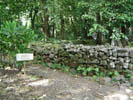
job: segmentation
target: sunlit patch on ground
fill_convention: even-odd
[[[36,87],[39,86],[48,86],[52,84],[54,82],[50,79],[44,79],[42,80],[41,80],[33,82],[28,83],[28,86]]]

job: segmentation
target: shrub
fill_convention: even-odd
[[[27,51],[28,50],[27,47],[29,43],[34,37],[34,33],[31,29],[27,29],[27,27],[25,26],[19,25],[15,22],[12,22],[8,21],[10,22],[6,22],[1,26],[0,33],[0,53],[3,54],[4,54],[9,58],[13,60],[15,57],[16,53],[22,53]]]

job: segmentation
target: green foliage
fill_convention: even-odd
[[[64,65],[54,63],[54,64],[51,65],[50,68],[55,69],[61,70],[65,72],[68,72],[69,71],[69,67]]]
[[[10,22],[6,22],[1,26],[0,33],[0,53],[5,54],[9,57],[10,61],[11,60],[10,58],[14,59],[16,55],[16,53],[22,53],[27,52],[28,48],[27,49],[29,42],[30,44],[30,41],[34,38],[34,34],[32,30],[26,28],[26,26],[19,25],[15,22],[12,22],[8,21]]]
[[[126,35],[119,30],[118,28],[114,28],[113,31],[112,36],[109,38],[116,40],[121,40],[121,38],[123,38],[128,39]]]
[[[117,76],[119,73],[116,71],[107,71],[100,69],[102,68],[96,67],[90,67],[92,66],[85,68],[87,67],[83,67],[79,66],[77,67],[77,71],[81,71],[80,72],[83,76],[90,75],[98,77],[106,77],[107,76],[112,78]]]
[[[112,77],[112,78],[117,76],[119,73],[116,71],[111,71],[107,73],[107,76]]]
[[[79,66],[75,69],[70,66],[62,65],[55,62],[56,63],[47,64],[49,63],[44,62],[41,64],[45,67],[48,67],[52,69],[56,69],[66,72],[71,72],[69,73],[76,75],[74,74],[79,74],[85,76],[89,76],[95,79],[97,79],[99,77],[108,77],[112,78],[112,81],[115,81],[115,78],[119,75],[121,74],[122,75],[128,80],[130,79],[132,75],[132,71],[128,70],[123,70],[119,71],[119,72],[113,69],[112,70],[108,70],[101,67],[95,66],[96,67],[92,66],[88,67],[83,66]]]
[[[26,51],[27,49],[27,47],[30,41],[34,38],[34,34],[32,30],[26,28],[26,26],[17,25],[17,23],[15,22],[6,22],[6,23],[2,25],[0,32],[0,38],[1,50],[6,53],[9,53],[9,55],[13,55],[17,53],[21,53],[20,52],[22,53]]]
[[[55,63],[54,63],[49,66],[48,63],[43,62],[42,65],[45,67],[50,67],[52,69],[57,69],[65,72],[69,72],[70,67],[68,66],[63,65]]]
[[[28,19],[31,19],[31,23],[34,28],[33,28],[38,34],[38,38],[41,38],[41,40],[45,40],[42,38],[46,38],[47,35],[44,30],[46,26],[48,26],[48,33],[50,37],[59,39],[64,34],[65,39],[71,39],[69,40],[78,39],[89,39],[86,37],[90,36],[93,36],[95,33],[96,35],[100,32],[107,40],[112,39],[119,40],[123,38],[128,38],[130,33],[131,36],[133,32],[129,32],[129,27],[130,28],[133,27],[132,22],[133,24],[133,17],[132,19],[133,14],[132,9],[133,11],[133,0],[103,0],[91,0],[87,1],[83,0],[69,0],[71,1],[65,0],[29,0],[31,1],[23,0],[15,1],[8,0],[4,0],[0,2],[0,9],[1,13],[0,18],[0,24],[1,24],[6,21],[13,20],[15,20],[20,21],[22,16],[24,16]],[[125,27],[125,31],[122,31],[121,27]],[[48,17],[48,19],[46,19],[46,14]],[[48,25],[44,25],[44,23],[47,24]],[[45,35],[41,33],[43,33],[44,31]],[[63,24],[62,22],[63,19]],[[63,34],[62,33],[63,30]]]
[[[53,64],[49,67],[51,68],[54,69],[57,68],[55,69],[60,69],[61,67],[61,65],[59,64],[55,64],[57,63]]]
[[[1,10],[0,19],[0,24],[2,24],[6,21],[11,21],[15,20],[19,21],[21,19],[19,19],[22,15],[23,14],[24,16],[28,6],[27,3],[28,3],[27,0],[18,0],[20,1],[12,0],[3,0],[1,1],[0,2],[0,12]]]
[[[84,67],[78,66],[76,70],[75,69],[76,73],[76,74],[81,73],[81,75],[86,76],[88,75],[96,77],[106,77],[107,76],[112,78],[116,77],[119,73],[116,71],[106,71],[102,70],[98,67],[92,67],[94,66],[90,67],[92,66],[85,68],[87,67]],[[45,67],[47,66],[53,69],[57,69],[65,72],[69,72],[71,68],[70,66],[61,65],[61,64],[54,63],[49,66],[48,65],[47,63],[46,63],[41,64]],[[129,75],[128,73],[127,75]]]
[[[131,78],[133,74],[132,71],[127,69],[128,70],[123,70],[123,74],[124,74],[126,78],[130,79]]]
[[[85,68],[85,67],[78,66],[77,70],[81,72],[82,74],[82,75],[86,76],[87,74],[92,73],[92,75],[99,75],[99,67],[89,67]]]

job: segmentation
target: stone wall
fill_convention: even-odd
[[[133,48],[124,48],[114,47],[108,46],[110,47],[100,46],[87,46],[81,45],[63,44],[63,45],[61,44],[57,46],[52,46],[52,44],[48,44],[50,45],[40,47],[38,46],[34,46],[34,50],[36,55],[40,55],[41,56],[43,61],[46,62],[50,63],[54,63],[54,62],[62,64],[71,66],[72,67],[85,66],[99,66],[105,68],[121,69],[128,69],[133,70]]]

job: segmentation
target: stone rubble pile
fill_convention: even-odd
[[[57,47],[52,47],[52,44],[50,44],[44,47],[38,47],[34,48],[34,50],[36,53],[36,55],[38,55],[42,56],[44,61],[47,62],[52,63],[54,62],[62,64],[67,65],[74,67],[76,67],[80,65],[88,66],[92,65],[101,66],[105,68],[114,68],[119,70],[122,69],[128,69],[133,70],[133,48],[125,48],[115,47],[109,46],[111,47],[101,46],[88,46],[82,45],[64,44],[62,46],[62,44]]]

